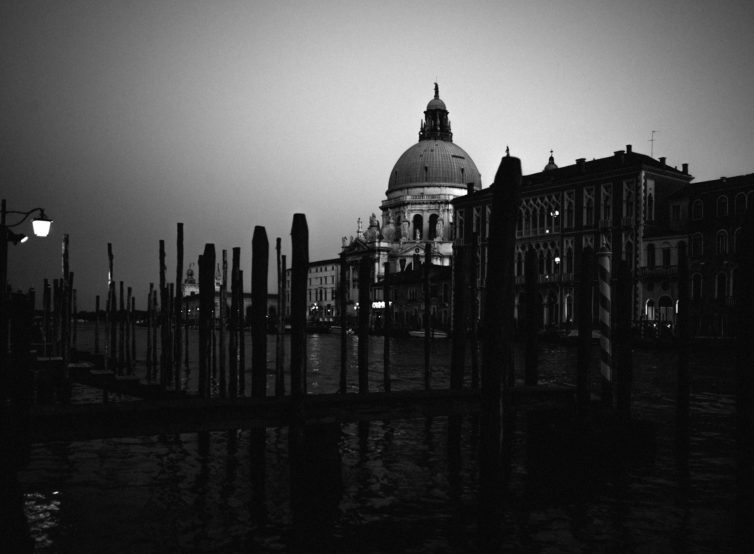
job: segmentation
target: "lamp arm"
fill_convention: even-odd
[[[37,207],[25,212],[22,211],[6,210],[3,213],[3,224],[8,228],[16,227],[24,222],[32,214],[37,211],[39,211],[41,217],[45,217],[43,208]],[[9,214],[16,215],[23,215],[21,220],[13,224],[9,224],[5,222],[5,216]]]

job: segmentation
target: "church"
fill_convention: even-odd
[[[343,237],[341,256],[347,266],[347,315],[355,315],[355,301],[358,297],[358,264],[365,255],[372,259],[372,283],[383,277],[385,263],[389,264],[390,273],[409,271],[425,261],[425,247],[429,243],[431,264],[439,266],[450,266],[453,252],[453,199],[482,189],[481,176],[475,163],[466,151],[453,141],[449,112],[439,93],[439,85],[435,83],[433,96],[427,104],[418,134],[418,142],[409,147],[398,159],[389,174],[386,195],[380,206],[381,216],[372,214],[366,229],[359,218],[355,237]]]

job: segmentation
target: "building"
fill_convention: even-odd
[[[635,152],[629,145],[610,156],[589,161],[582,157],[569,166],[557,167],[552,153],[543,171],[523,177],[513,264],[516,283],[515,316],[518,320],[523,297],[525,252],[531,248],[536,252],[539,284],[539,323],[540,327],[565,326],[575,323],[575,287],[583,249],[587,246],[596,249],[605,248],[611,252],[613,261],[626,260],[633,277],[633,320],[668,317],[671,313],[662,310],[667,303],[673,310],[677,299],[677,244],[686,239],[684,228],[684,197],[680,194],[692,178],[685,163],[681,170],[667,165],[664,158],[655,159]],[[496,238],[488,236],[492,193],[488,188],[458,198],[453,201],[456,225],[455,242],[460,246],[471,246],[473,234],[478,238],[477,282],[480,298],[486,286],[487,247]],[[658,251],[662,256],[658,262],[654,256]]]
[[[371,284],[376,282],[383,276],[384,264],[388,263],[392,274],[413,270],[418,256],[423,263],[428,261],[437,266],[449,266],[453,255],[454,215],[452,201],[468,191],[481,189],[481,177],[475,163],[465,150],[453,142],[453,135],[446,103],[439,97],[439,87],[435,82],[434,97],[428,102],[419,130],[417,143],[409,147],[398,159],[389,174],[385,200],[380,204],[381,218],[372,213],[366,230],[359,218],[355,236],[343,237],[341,256],[347,266],[347,309],[349,317],[355,317],[355,307],[358,296],[358,266],[364,255],[372,259]],[[430,260],[424,260],[426,243],[430,244]]]
[[[689,187],[688,201],[690,208],[688,224],[691,289],[691,333],[697,336],[733,336],[732,318],[735,307],[734,292],[741,285],[736,278],[737,264],[736,259],[744,215],[747,209],[754,209],[754,173],[739,176],[695,183]]]
[[[338,293],[340,278],[340,258],[333,258],[324,260],[309,262],[308,266],[307,287],[307,318],[310,323],[321,324],[331,324],[337,322],[340,316],[338,301]],[[292,271],[290,267],[286,271],[286,318],[290,318],[291,296],[291,279]]]

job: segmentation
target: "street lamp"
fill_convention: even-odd
[[[8,322],[7,299],[7,265],[8,243],[19,244],[27,241],[26,235],[14,233],[10,229],[23,223],[27,218],[38,211],[39,215],[33,219],[32,224],[34,235],[41,237],[48,237],[52,221],[45,214],[43,208],[37,208],[27,211],[6,210],[6,200],[2,199],[0,210],[0,359],[3,368],[7,367],[5,358],[8,353]],[[10,224],[5,221],[8,215],[21,216],[17,222]]]

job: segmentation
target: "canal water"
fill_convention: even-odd
[[[295,546],[303,552],[487,552],[481,514],[477,430],[471,418],[461,420],[460,456],[448,447],[449,418],[345,424],[321,433],[322,447],[299,473],[292,471],[287,429],[271,429],[256,435],[249,431],[198,433],[32,445],[30,464],[20,472],[25,512],[36,552],[288,552]],[[633,416],[656,425],[654,447],[618,465],[607,459],[602,470],[573,486],[568,475],[559,475],[546,487],[532,486],[521,423],[513,445],[511,469],[501,510],[494,521],[500,540],[494,552],[738,552],[733,531],[735,499],[735,399],[733,357],[724,347],[697,351],[692,358],[691,428],[688,458],[677,456],[674,444],[676,354],[670,350],[635,350]],[[339,336],[309,335],[307,347],[307,389],[310,394],[336,391],[339,374]],[[423,389],[423,340],[407,338],[392,340],[393,390]],[[576,356],[574,347],[540,344],[540,382],[573,384]],[[448,385],[450,341],[436,339],[432,345],[432,384],[438,388]],[[382,375],[382,336],[370,338],[370,387],[379,391]],[[356,390],[357,337],[349,337],[349,389]],[[76,386],[73,399],[78,402],[100,401],[102,393]],[[274,337],[269,337],[269,391],[273,391]],[[79,347],[86,350],[94,341],[86,329],[79,329]],[[291,490],[307,490],[306,499],[293,498]],[[517,351],[517,373],[522,376],[522,355]],[[597,379],[597,356],[594,351],[593,378]],[[194,374],[184,380],[192,388]]]

